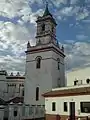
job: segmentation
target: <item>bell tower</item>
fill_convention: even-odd
[[[36,45],[41,44],[39,43],[43,44],[47,44],[52,42],[52,43],[56,44],[56,25],[57,25],[55,21],[55,20],[52,15],[49,11],[48,6],[48,2],[46,5],[45,11],[42,17],[38,16],[40,17],[38,17],[36,23],[37,21],[37,26],[36,41]]]
[[[36,45],[32,47],[28,41],[26,55],[26,72],[25,89],[25,96],[24,100],[25,104],[38,105],[44,105],[44,99],[42,96],[44,93],[52,90],[52,88],[62,87],[65,86],[65,78],[64,61],[64,56],[65,58],[64,52],[64,48],[63,46],[60,48],[59,44],[56,38],[56,25],[57,25],[55,20],[52,15],[49,11],[48,6],[48,4],[47,3],[43,16],[39,16],[37,19],[36,24],[37,22],[36,42]]]

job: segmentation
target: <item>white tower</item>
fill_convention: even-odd
[[[37,25],[36,42],[36,46],[31,47],[29,41],[27,45],[26,58],[26,72],[25,89],[25,97],[24,101],[26,104],[37,105],[44,105],[44,99],[42,96],[42,94],[49,91],[53,88],[55,88],[65,86],[65,78],[64,61],[64,57],[65,57],[64,53],[64,49],[63,47],[60,49],[59,45],[56,39],[56,24],[55,20],[51,14],[48,9],[48,5],[46,5],[46,8],[44,13],[42,17],[39,16],[37,19]]]

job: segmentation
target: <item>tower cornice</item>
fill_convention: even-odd
[[[57,24],[55,20],[52,16],[48,15],[49,16],[42,16],[44,17],[40,16],[38,17],[36,21],[36,22],[40,22],[45,20],[49,20],[53,21],[53,22],[56,26]]]
[[[52,43],[48,44],[39,46],[35,46],[31,47],[26,51],[24,52],[27,54],[31,54],[40,52],[53,51],[64,57],[65,57],[65,55],[63,51],[61,51],[63,50],[59,48]]]

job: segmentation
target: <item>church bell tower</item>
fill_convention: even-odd
[[[36,42],[37,46],[39,44],[48,44],[52,42],[52,43],[56,43],[56,25],[57,25],[53,17],[49,11],[48,9],[48,5],[47,3],[45,11],[42,17],[38,17],[37,22],[36,20],[37,24],[37,29],[36,38]]]
[[[25,104],[36,105],[44,105],[44,99],[42,96],[43,93],[47,92],[52,90],[52,88],[62,87],[65,86],[65,78],[64,61],[64,56],[65,58],[64,52],[64,48],[63,46],[60,48],[59,44],[56,38],[56,25],[57,25],[55,20],[52,15],[49,11],[48,6],[48,4],[47,3],[43,16],[38,17],[36,22],[37,24],[36,41],[36,45],[32,47],[28,41],[26,55],[26,72],[25,89],[25,96],[24,100]]]

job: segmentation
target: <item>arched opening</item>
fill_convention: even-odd
[[[39,87],[36,87],[36,101],[40,100],[39,99]]]
[[[36,62],[36,68],[39,69],[40,69],[41,65],[41,57],[37,57]]]
[[[43,24],[42,27],[42,31],[45,31],[45,24]]]
[[[22,96],[24,96],[24,89],[22,89]]]
[[[57,65],[59,71],[60,69],[60,59],[58,57],[57,61]]]

